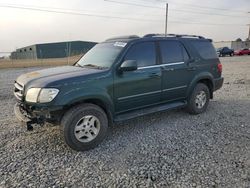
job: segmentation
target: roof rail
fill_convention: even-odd
[[[142,37],[145,37],[143,38],[152,37],[171,37],[186,38],[193,38],[206,39],[202,36],[194,35],[180,34],[166,34],[168,35],[162,34],[148,34]]]
[[[107,39],[106,41],[112,41],[122,39],[134,39],[141,38],[139,36],[135,35],[130,35],[126,36],[120,36]]]

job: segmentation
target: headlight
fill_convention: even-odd
[[[41,88],[32,88],[28,90],[26,96],[25,100],[28,102],[33,102],[33,103],[37,102],[37,99],[40,92]]]
[[[31,102],[35,103],[37,102],[44,103],[51,102],[57,95],[59,91],[58,89],[52,88],[32,88],[28,90],[26,96],[26,100],[27,102]]]
[[[59,91],[58,89],[50,88],[45,88],[41,90],[38,100],[38,102],[42,103],[51,102],[57,95]]]

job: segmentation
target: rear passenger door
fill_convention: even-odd
[[[160,41],[159,44],[161,59],[162,67],[161,65],[162,71],[162,101],[166,102],[168,101],[172,101],[180,99],[185,99],[188,87],[188,86],[192,79],[195,74],[195,69],[188,67],[188,63],[190,59],[189,55],[182,43],[176,40],[168,40],[164,41]]]

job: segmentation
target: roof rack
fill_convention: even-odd
[[[134,39],[141,38],[139,36],[135,35],[130,35],[126,36],[122,36],[110,38],[105,41],[111,41],[118,40],[121,39],[119,40],[130,39]]]
[[[154,37],[171,37],[186,38],[193,38],[206,39],[202,36],[194,35],[180,34],[166,34],[168,35],[162,34],[148,34],[142,37],[145,37],[143,38]]]

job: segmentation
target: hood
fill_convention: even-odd
[[[62,66],[60,67],[50,68],[36,71],[24,74],[20,76],[16,79],[16,83],[17,82],[23,86],[24,86],[31,83],[37,83],[37,87],[53,83],[59,84],[57,82],[61,80],[62,82],[70,78],[78,77],[81,76],[81,77],[87,75],[99,72],[103,72],[103,70],[86,68],[79,67],[73,66]]]

